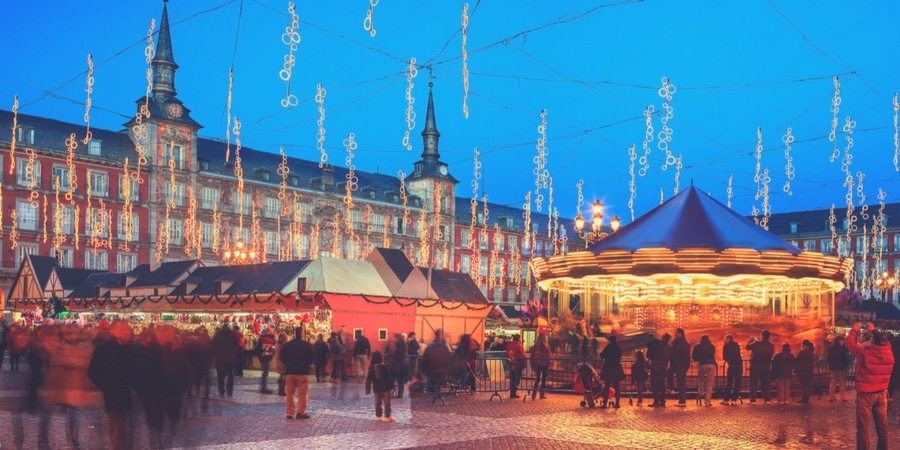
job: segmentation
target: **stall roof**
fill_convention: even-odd
[[[187,282],[193,281],[198,283],[197,287],[189,293],[203,295],[216,294],[216,282],[221,281],[228,281],[232,282],[231,286],[220,294],[232,294],[257,292],[261,293],[282,292],[310,262],[309,260],[274,262],[262,264],[200,267],[193,271]]]
[[[327,257],[322,257],[312,261],[303,268],[298,277],[307,278],[306,292],[323,292],[349,294],[360,294],[389,297],[393,295],[371,262],[339,259]],[[297,290],[290,283],[282,292],[287,294]]]
[[[482,292],[468,274],[444,270],[424,268],[418,268],[427,280],[430,273],[430,285],[439,300],[451,300],[466,303],[488,304],[489,302]]]

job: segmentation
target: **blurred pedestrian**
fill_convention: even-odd
[[[650,362],[650,370],[651,390],[655,400],[648,406],[653,407],[666,407],[666,373],[671,355],[671,349],[668,344],[671,337],[668,333],[664,333],[660,339],[652,338],[647,347],[647,356]]]
[[[427,380],[426,384],[435,388],[446,383],[449,379],[453,369],[453,361],[451,352],[449,347],[442,339],[442,334],[440,329],[435,330],[435,339],[426,348],[421,359],[419,366],[420,372],[426,376]]]
[[[635,360],[631,368],[632,383],[635,387],[637,394],[637,406],[642,406],[643,397],[646,389],[646,383],[648,379],[648,365],[643,352],[639,350],[635,352]]]
[[[72,323],[61,328],[61,340],[56,336],[51,336],[54,348],[46,347],[49,365],[44,387],[45,403],[62,409],[66,418],[65,434],[68,445],[73,448],[80,448],[79,431],[79,410],[94,405],[99,398],[95,385],[88,377],[88,369],[94,348],[91,344],[82,338],[80,328]],[[46,431],[49,419],[49,408],[42,417],[41,426]]]
[[[791,379],[793,374],[795,363],[795,358],[791,351],[790,343],[783,343],[781,352],[775,355],[772,361],[772,377],[775,379],[778,404],[789,404],[790,396]]]
[[[674,372],[675,380],[678,385],[678,401],[675,406],[683,407],[686,406],[686,376],[691,364],[691,347],[682,328],[677,328],[675,332],[675,337],[672,341],[671,345],[672,349],[669,363],[671,371]]]
[[[235,367],[238,363],[238,358],[239,338],[233,330],[229,329],[226,323],[216,331],[211,341],[214,351],[214,356],[218,385],[218,392],[220,397],[226,395],[232,397],[233,393]]]
[[[762,392],[762,396],[765,404],[769,403],[771,395],[770,381],[772,369],[772,361],[775,351],[774,345],[770,340],[770,331],[764,330],[761,335],[762,339],[751,338],[745,348],[751,352],[750,359],[750,405],[756,405],[757,389],[760,388]]]
[[[869,322],[867,328],[870,342],[860,343],[860,333],[863,324],[857,322],[852,327],[847,340],[847,347],[856,359],[856,370],[855,381],[857,396],[856,421],[857,429],[857,449],[865,450],[869,448],[869,425],[874,415],[877,438],[877,449],[888,449],[887,386],[890,380],[890,376],[895,362],[891,346],[882,333],[876,330],[873,323]]]
[[[327,366],[330,352],[328,345],[325,341],[323,335],[319,334],[314,346],[315,356],[315,366],[316,382],[322,382],[327,380]]]
[[[390,359],[390,363],[393,371],[394,378],[397,384],[397,398],[403,398],[404,385],[407,381],[408,361],[408,349],[406,343],[406,337],[405,333],[395,334],[395,340],[392,349],[392,354]]]
[[[7,336],[9,331],[9,327],[6,321],[3,317],[0,317],[0,371],[3,367],[4,358],[6,350],[8,346],[7,341]]]
[[[475,393],[476,389],[475,369],[477,361],[478,344],[473,340],[469,334],[462,334],[454,352],[454,364],[459,384],[465,389]]]
[[[393,371],[389,364],[384,364],[381,352],[376,351],[371,354],[371,363],[367,371],[365,390],[366,394],[372,391],[375,401],[375,409],[376,421],[396,422],[391,415],[392,411],[391,406],[393,385],[394,387]]]
[[[708,335],[702,335],[700,341],[694,348],[692,355],[692,359],[698,363],[698,398],[702,399],[704,405],[708,407],[712,406],[712,393],[715,383],[717,364],[715,357],[716,350]]]
[[[268,387],[267,382],[270,369],[270,365],[275,353],[276,340],[274,334],[274,330],[271,326],[266,328],[257,340],[256,351],[261,368],[260,393],[267,394],[273,393]]]
[[[238,324],[233,324],[233,331],[237,336],[238,344],[236,358],[236,363],[234,367],[234,376],[239,377],[243,377],[243,370],[246,365],[246,355],[247,353],[245,348],[247,340],[243,332]]]
[[[143,397],[151,449],[171,447],[172,439],[177,433],[185,397],[192,383],[189,360],[173,325],[164,324],[156,327],[154,340],[149,342],[144,354],[146,358],[144,366],[148,376],[144,378],[146,385],[140,387],[147,393]],[[169,428],[168,433],[162,434],[168,417]]]
[[[621,362],[622,353],[617,341],[617,337],[609,334],[606,338],[608,342],[606,346],[599,356],[603,363],[600,374],[601,381],[604,381],[603,396],[603,401],[600,408],[607,408],[610,394],[610,389],[614,389],[615,393],[615,403],[610,406],[617,409],[620,407],[620,395],[621,391],[620,386],[621,381],[625,379],[625,373],[622,367]]]
[[[30,337],[30,332],[20,323],[15,323],[10,328],[7,334],[6,340],[7,344],[7,349],[10,360],[10,367],[11,371],[19,371],[20,358],[25,354],[28,349]]]
[[[355,366],[356,381],[360,383],[364,382],[365,380],[369,365],[368,360],[371,353],[371,346],[369,340],[360,332],[356,338],[354,345],[354,350],[353,354],[354,358]]]
[[[294,339],[287,343],[281,348],[279,357],[284,365],[285,374],[286,408],[286,419],[292,419],[296,418],[303,419],[309,419],[310,417],[307,412],[308,401],[309,371],[315,357],[313,346],[304,339],[302,326],[294,330]],[[295,403],[295,394],[298,396]]]
[[[288,342],[286,333],[283,332],[278,334],[275,349],[274,362],[275,360],[275,369],[279,376],[277,383],[277,396],[286,396],[285,387],[285,369],[283,361],[281,361],[280,354],[282,347]]]
[[[724,338],[725,342],[722,353],[723,359],[727,365],[726,376],[726,384],[722,405],[736,405],[740,394],[741,382],[743,370],[743,362],[740,345],[736,342],[731,334],[727,334]]]
[[[512,336],[512,341],[506,345],[506,357],[510,364],[510,388],[510,398],[514,399],[520,397],[517,393],[518,388],[518,384],[521,378],[523,371],[527,365],[526,354],[521,343],[521,336],[517,334]]]
[[[547,341],[547,335],[544,333],[539,333],[531,350],[531,364],[535,377],[535,381],[532,393],[532,399],[535,399],[535,395],[539,391],[541,399],[546,399],[546,386],[549,369],[551,353],[550,347]]]
[[[834,337],[834,344],[828,349],[827,360],[830,374],[829,389],[829,401],[834,402],[838,400],[835,396],[836,390],[839,391],[839,398],[841,402],[846,402],[846,374],[848,366],[848,350],[845,344],[846,340],[844,336],[839,336]]]
[[[409,369],[408,374],[410,378],[412,378],[418,375],[418,364],[420,345],[416,338],[416,333],[412,331],[408,333],[407,351],[409,359]]]
[[[814,368],[814,347],[811,341],[804,339],[801,344],[801,348],[796,357],[794,370],[798,377],[801,394],[801,398],[797,403],[809,403],[809,398],[812,391],[812,383]]]
[[[88,367],[88,378],[103,392],[104,408],[107,418],[107,430],[110,447],[115,450],[131,449],[133,444],[132,401],[133,375],[135,371],[134,361],[135,355],[132,343],[133,336],[131,326],[126,322],[118,321],[109,326],[109,338],[97,344]]]
[[[344,372],[344,362],[346,358],[346,350],[343,344],[343,340],[339,337],[339,333],[334,331],[328,341],[329,357],[332,365],[331,382],[334,383],[339,383]]]
[[[193,381],[194,396],[202,397],[201,409],[204,413],[208,405],[208,400],[211,388],[210,373],[213,364],[214,352],[211,339],[206,328],[200,325],[189,335],[189,339],[185,346],[191,370]]]

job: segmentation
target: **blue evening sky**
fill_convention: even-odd
[[[664,76],[674,85],[671,153],[682,156],[681,189],[692,182],[724,203],[729,176],[733,175],[735,210],[747,216],[756,203],[755,156],[758,126],[763,132],[762,169],[769,169],[772,212],[846,205],[841,159],[829,163],[834,144],[828,140],[832,121],[833,76],[840,75],[841,88],[836,141],[842,158],[847,145],[844,121],[854,119],[851,173],[863,172],[866,203],[875,206],[879,187],[888,192],[887,201],[900,201],[900,174],[894,169],[895,134],[892,98],[900,87],[899,28],[900,3],[893,1],[592,1],[470,0],[468,25],[469,119],[463,116],[461,1],[381,0],[374,8],[374,38],[363,27],[369,1],[297,1],[301,38],[289,87],[299,103],[289,110],[280,106],[288,85],[278,77],[287,49],[280,37],[289,23],[287,0],[171,0],[168,4],[177,70],[177,94],[203,126],[201,136],[225,139],[228,68],[235,69],[232,114],[241,118],[243,145],[276,153],[281,146],[292,156],[318,161],[316,84],[326,88],[326,146],[330,162],[343,166],[346,154],[342,141],[353,131],[359,146],[353,161],[359,170],[393,174],[410,171],[421,152],[428,82],[433,80],[441,156],[459,180],[457,195],[472,196],[472,149],[479,147],[484,174],[480,186],[493,202],[521,207],[526,192],[536,189],[533,172],[541,109],[547,109],[547,167],[553,179],[553,203],[564,217],[575,215],[577,180],[584,179],[585,208],[595,197],[604,200],[609,212],[629,221],[629,146],[634,144],[640,159],[645,132],[644,108],[652,104],[654,134],[646,176],[637,176],[634,210],[638,216],[660,203],[660,189],[670,198],[675,187],[675,167],[662,170],[666,154],[658,148],[663,106],[658,91]],[[0,22],[0,108],[9,110],[18,94],[21,112],[79,123],[84,115],[86,55],[92,53],[95,64],[91,126],[120,130],[146,86],[144,50],[150,18],[160,19],[163,1],[33,0],[6,3]],[[420,67],[413,91],[417,116],[410,152],[401,145],[406,126],[406,67],[413,56]],[[784,192],[786,162],[782,137],[790,126],[794,137],[792,196]]]

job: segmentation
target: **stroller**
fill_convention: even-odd
[[[590,363],[586,362],[581,362],[575,365],[575,385],[574,387],[576,392],[583,392],[583,398],[579,404],[583,407],[588,407],[593,408],[600,398],[602,398],[605,386],[598,373]],[[614,396],[614,391],[609,394]]]

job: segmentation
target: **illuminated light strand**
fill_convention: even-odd
[[[523,247],[527,249],[531,249],[533,243],[531,237],[531,193],[530,190],[526,193],[523,208],[524,227],[523,240]],[[529,253],[533,256],[533,251]],[[580,205],[579,210],[580,212]]]
[[[759,208],[754,204],[751,209],[751,215],[753,219],[754,222],[758,225],[760,225],[759,212]]]
[[[831,233],[832,249],[840,256],[839,250],[839,245],[837,239],[836,223],[835,204],[832,204],[829,210],[829,229]]]
[[[16,153],[17,131],[18,126],[17,123],[17,118],[19,103],[17,94],[14,98],[12,109],[13,118],[12,123],[12,129],[10,145],[10,166],[9,173],[10,175],[15,174],[16,164],[15,151]]]
[[[37,190],[37,176],[35,173],[35,169],[37,157],[35,151],[31,148],[26,148],[25,152],[27,156],[27,162],[24,170],[26,185],[30,192],[29,197],[30,203],[32,208],[37,208],[39,195],[40,195]]]
[[[238,232],[241,237],[243,232],[244,206],[244,183],[242,162],[240,154],[241,147],[240,134],[241,124],[238,117],[234,117],[233,133],[235,137],[235,155],[234,174],[237,179],[237,187],[239,214],[238,213],[239,225]]]
[[[170,141],[168,148],[168,158],[167,163],[169,175],[169,194],[165,206],[165,254],[168,255],[170,246],[172,242],[172,232],[171,213],[176,210],[175,196],[177,192],[175,176],[174,141]]]
[[[643,113],[645,120],[645,136],[642,144],[643,154],[638,161],[641,166],[638,173],[642,177],[646,175],[650,167],[649,159],[651,151],[650,143],[654,140],[654,131],[652,121],[652,116],[655,110],[654,105],[648,105],[645,109]]]
[[[218,202],[213,202],[213,225],[212,248],[213,252],[218,255],[221,245],[221,236],[220,231],[222,226],[221,219],[221,213],[218,209]]]
[[[674,177],[674,195],[678,194],[680,187],[680,181],[681,169],[683,168],[682,161],[682,156],[680,153],[676,159],[675,165],[676,169]]]
[[[380,0],[369,0],[369,7],[367,11],[366,17],[363,22],[363,26],[364,30],[369,31],[370,37],[375,37],[377,33],[374,24],[374,9],[378,4]]]
[[[317,86],[317,92],[315,98],[319,115],[317,123],[316,147],[319,151],[320,155],[319,168],[323,168],[328,159],[324,144],[326,135],[326,130],[324,126],[325,118],[325,101],[327,93],[326,88],[325,90],[320,82]]]
[[[332,253],[333,257],[338,258],[342,258],[340,243],[341,239],[337,238],[340,236],[340,215],[336,212],[332,220],[332,231],[334,238],[332,241]]]
[[[483,219],[481,223],[479,239],[479,250],[480,248],[480,242],[484,241],[485,243],[489,243],[488,236],[488,229],[489,215],[488,198],[488,194],[482,194],[482,203]],[[480,261],[480,253],[479,251],[478,268],[478,275],[475,281],[478,286],[481,286],[483,280],[480,269],[481,266]],[[488,289],[491,289],[492,285],[492,274],[487,274]]]
[[[286,97],[280,101],[281,105],[286,108],[295,106],[299,103],[297,97],[291,93],[291,82],[292,70],[296,63],[296,59],[294,53],[297,49],[301,39],[299,31],[299,18],[296,12],[296,8],[294,2],[288,2],[288,9],[290,16],[290,24],[286,27],[281,39],[283,44],[288,47],[288,51],[284,58],[283,68],[279,72],[279,76],[281,80],[286,82]]]
[[[499,256],[499,246],[502,242],[502,237],[500,233],[499,224],[495,224],[493,230],[494,234],[493,235],[489,264],[489,273],[488,275],[489,289],[495,286],[500,286],[502,279],[502,268],[500,267],[501,263]]]
[[[78,141],[75,134],[73,132],[66,140],[67,151],[66,162],[68,170],[67,179],[67,191],[65,194],[65,199],[69,201],[74,205],[74,194],[77,188],[77,180],[75,160],[75,151],[78,145]]]
[[[417,219],[417,230],[419,238],[419,247],[416,253],[419,266],[430,266],[429,262],[431,253],[431,248],[429,240],[427,213],[427,208],[424,206],[419,209],[419,213]]]
[[[467,120],[469,116],[467,100],[468,99],[469,85],[468,56],[467,47],[468,24],[469,20],[468,11],[468,3],[464,3],[462,10],[461,24],[462,48],[462,69],[464,94],[463,99],[463,110],[464,116]]]
[[[759,224],[766,230],[768,230],[768,222],[771,215],[771,206],[769,201],[770,185],[771,178],[770,178],[768,169],[765,169],[762,176],[762,182],[763,186],[762,191],[763,200],[762,205],[762,217]]]
[[[64,207],[60,202],[59,193],[60,195],[60,182],[59,177],[55,177],[54,180],[55,200],[54,209],[54,219],[53,230],[54,234],[53,241],[53,247],[55,254],[59,254],[61,246],[66,240],[63,228],[63,223]]]
[[[43,228],[42,237],[42,243],[46,243],[48,238],[48,202],[47,195],[44,193],[43,198],[44,201],[42,207],[43,217],[42,230]]]
[[[900,122],[898,122],[898,112],[900,112],[900,102],[898,102],[898,95],[895,91],[892,101],[893,109],[894,113],[893,117],[894,133],[893,137],[894,141],[895,151],[894,149],[893,163],[896,171],[900,171]]]
[[[120,248],[125,251],[130,251],[130,244],[134,238],[133,234],[134,230],[134,218],[132,196],[132,179],[129,173],[129,159],[126,157],[124,161],[123,170],[123,181],[120,188],[124,199],[124,204],[122,212],[122,225],[125,238],[125,242],[121,244]]]
[[[197,247],[198,236],[195,230],[197,223],[197,205],[196,200],[192,186],[188,185],[186,188],[186,193],[189,202],[187,218],[185,220],[184,228],[185,230],[184,235],[185,239],[184,252],[187,257],[190,257],[192,248]],[[198,253],[197,260],[200,257]]]
[[[88,70],[86,75],[85,90],[87,94],[85,105],[84,121],[86,124],[86,133],[82,142],[86,145],[92,140],[92,134],[90,128],[90,110],[92,105],[92,101],[91,97],[93,90],[94,79],[93,74],[94,70],[94,66],[91,54],[87,54],[87,60]]]
[[[830,111],[834,114],[831,123],[831,129],[828,138],[833,144],[833,150],[829,161],[833,163],[840,156],[840,150],[838,146],[836,137],[837,129],[839,123],[838,118],[841,103],[840,90],[841,86],[840,85],[839,77],[837,76],[833,77],[834,91]]]
[[[226,129],[225,133],[226,137],[226,147],[225,162],[229,162],[231,147],[231,123],[232,93],[234,77],[233,76],[233,67],[229,69],[228,88],[226,100]]]
[[[663,204],[664,202],[664,192],[663,188],[660,188],[660,202],[658,203]]]
[[[412,145],[410,139],[411,132],[415,127],[415,123],[416,115],[413,106],[415,101],[413,94],[414,80],[418,73],[416,66],[416,58],[411,58],[406,72],[407,78],[406,98],[407,102],[406,117],[406,121],[407,127],[401,144],[408,149],[406,150],[412,150]]]
[[[552,228],[553,220],[552,216],[553,208],[553,195],[552,176],[548,176],[548,209],[547,207],[548,214],[548,221],[547,225],[548,233],[548,238],[553,239],[553,226]]]
[[[846,210],[847,228],[846,238],[849,246],[851,238],[851,234],[857,230],[857,224],[856,226],[857,217],[854,213],[854,204],[853,200],[854,192],[854,178],[851,169],[853,156],[851,152],[853,144],[853,131],[856,125],[852,118],[848,116],[842,129],[846,135],[845,139],[847,143],[841,163],[841,168],[845,175],[845,179],[843,186],[847,188],[846,199],[847,208]]]
[[[371,234],[374,230],[373,229],[372,219],[374,214],[374,211],[371,205],[366,204],[364,208],[363,217],[364,226],[366,231],[364,241],[364,253],[361,257],[366,258],[371,250]]]
[[[860,216],[864,222],[869,219],[868,209],[868,205],[866,203],[866,197],[864,191],[863,182],[865,175],[861,170],[856,172],[857,181],[856,188],[859,199],[860,211]]]
[[[10,249],[13,250],[18,247],[18,240],[19,236],[18,227],[18,211],[13,208],[10,214],[11,224],[9,233],[10,243]]]
[[[727,205],[730,209],[732,205],[732,199],[734,194],[733,185],[733,173],[729,175],[728,183],[726,192],[727,196]]]
[[[406,186],[406,175],[404,171],[400,170],[398,173],[400,184],[400,191],[401,203],[403,211],[402,221],[405,231],[408,226],[411,222],[410,215],[410,210],[408,204],[408,198]]]
[[[567,254],[568,252],[568,245],[567,247],[568,240],[566,228],[564,226],[560,226],[559,228],[560,232],[560,242],[563,254]],[[556,212],[558,218],[558,211],[557,213]]]
[[[762,132],[760,126],[757,129],[757,140],[755,154],[756,162],[754,176],[754,181],[756,184],[756,191],[754,199],[759,200],[762,195],[761,163],[763,149],[762,140]]]
[[[886,220],[885,211],[886,205],[885,200],[888,194],[881,188],[879,188],[877,197],[879,201],[879,208],[875,223],[873,226],[873,250],[875,254],[876,262],[875,266],[878,270],[882,268],[883,254],[886,249],[885,233],[886,229]]]
[[[74,205],[73,218],[73,223],[74,245],[76,250],[80,249],[79,248],[80,242],[79,228],[80,224],[80,205]]]
[[[672,139],[673,131],[668,122],[674,117],[674,109],[670,104],[677,89],[670,81],[668,77],[662,77],[662,87],[658,90],[658,94],[663,100],[662,107],[665,112],[661,119],[661,130],[658,135],[657,147],[665,153],[665,160],[662,167],[663,171],[667,170],[670,165],[676,164],[676,159],[669,146]]]
[[[290,212],[290,206],[287,194],[287,181],[290,174],[290,168],[288,165],[288,161],[283,147],[280,147],[279,152],[281,157],[281,161],[276,171],[281,179],[278,192],[277,197],[281,201],[282,205],[279,217],[286,217]]]
[[[155,262],[162,262],[162,255],[163,247],[162,243],[157,243],[155,250]],[[165,238],[164,234],[165,232],[165,228],[164,224],[160,222],[157,227],[157,236],[162,236]]]
[[[861,237],[863,242],[860,249],[862,253],[860,260],[856,262],[860,267],[860,271],[863,275],[859,285],[859,289],[867,298],[871,293],[869,286],[870,277],[868,271],[868,244],[867,225],[863,223]]]
[[[293,221],[291,225],[291,237],[296,247],[296,254],[299,258],[303,257],[302,235],[303,231],[303,212],[301,208],[295,207],[293,211]],[[293,192],[295,206],[299,201],[299,193]]]
[[[482,164],[479,159],[480,154],[479,149],[475,146],[473,157],[473,178],[471,182],[472,190],[472,197],[470,200],[470,223],[469,230],[470,240],[468,246],[472,253],[473,260],[477,261],[479,254],[479,250],[478,239],[475,230],[477,225],[478,197],[479,181],[481,177],[481,168]],[[476,265],[471,263],[469,272],[473,279],[475,278],[475,270],[472,268]]]
[[[793,163],[793,158],[791,154],[792,146],[795,139],[792,133],[792,128],[788,127],[782,139],[785,146],[784,154],[786,163],[785,169],[786,180],[782,190],[789,195],[792,195],[791,182],[795,177],[795,169]]]
[[[559,213],[558,208],[554,207],[552,215],[552,222],[553,224],[551,233],[552,235],[552,241],[553,255],[560,254],[562,251],[559,238]]]
[[[251,203],[251,234],[250,245],[249,247],[251,251],[256,251],[256,253],[265,263],[266,259],[267,250],[264,246],[260,249],[262,241],[261,236],[262,236],[260,219],[258,215],[259,205],[256,204],[256,198]]]
[[[630,163],[629,168],[629,174],[630,178],[629,185],[630,195],[628,205],[631,215],[631,221],[634,222],[634,202],[637,195],[635,172],[635,166],[636,154],[635,145],[633,144],[629,147],[628,151]]]
[[[317,220],[313,226],[311,230],[310,239],[310,257],[318,257],[319,251],[319,238],[321,231],[321,220]]]
[[[543,108],[540,115],[541,119],[541,123],[538,127],[539,138],[536,145],[537,153],[533,160],[535,167],[533,171],[535,178],[535,203],[536,211],[540,212],[542,209],[542,205],[544,197],[540,189],[548,189],[548,182],[549,172],[546,168],[548,151],[546,146],[547,110]]]
[[[343,199],[345,206],[345,226],[346,232],[352,241],[354,234],[354,226],[351,213],[354,206],[353,197],[353,192],[357,190],[358,184],[358,179],[355,174],[355,166],[353,163],[354,151],[359,147],[355,140],[355,134],[350,132],[345,140],[343,141],[347,154],[345,161],[348,171],[345,177],[346,181],[345,186],[345,195]]]
[[[145,73],[145,77],[147,81],[145,92],[145,103],[143,107],[146,114],[142,114],[146,117],[149,117],[149,96],[152,91],[152,83],[153,79],[152,74],[152,59],[154,55],[154,42],[153,37],[155,26],[155,19],[151,19],[150,22],[149,28],[146,35],[147,37],[147,44],[144,50],[145,61],[147,65]]]

